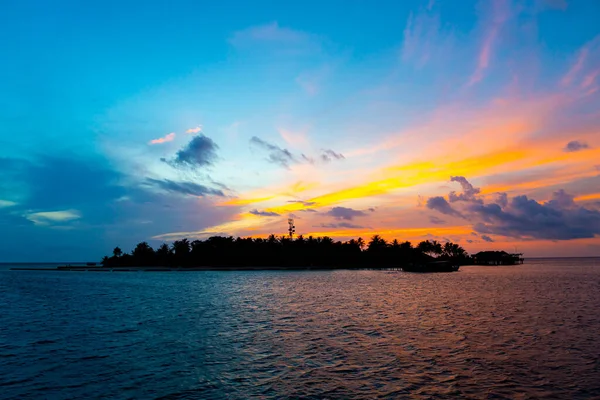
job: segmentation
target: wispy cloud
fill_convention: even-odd
[[[55,211],[35,212],[27,213],[23,216],[31,221],[36,225],[44,226],[59,223],[63,223],[73,221],[81,218],[81,214],[78,210],[71,209],[67,210]]]
[[[485,72],[489,67],[491,55],[493,51],[494,46],[496,46],[502,28],[508,18],[510,4],[508,0],[492,0],[492,13],[487,30],[484,35],[483,41],[479,53],[477,60],[477,65],[474,73],[472,74],[468,84],[470,86],[475,84],[482,80]]]
[[[345,159],[344,155],[340,153],[338,153],[330,149],[325,149],[320,156],[321,161],[328,163],[334,160],[341,160]]]
[[[162,144],[168,142],[170,142],[174,140],[176,135],[174,132],[172,132],[162,137],[152,140],[148,143],[151,145],[158,144]]]
[[[430,222],[437,225],[441,225],[446,223],[446,221],[439,218],[435,216],[430,216],[429,219]]]
[[[202,131],[202,127],[203,126],[199,125],[193,128],[187,129],[185,132],[188,134],[193,134],[200,133]]]
[[[427,8],[415,13],[410,13],[403,32],[402,59],[406,62],[411,62],[418,67],[422,67],[445,52],[449,52],[451,47],[451,35],[443,30],[441,26],[439,13],[433,11],[433,3],[430,3]]]
[[[306,132],[302,130],[295,130],[293,131],[288,129],[280,128],[279,127],[278,131],[280,135],[285,141],[288,145],[293,146],[303,146],[308,144],[308,138]]]
[[[0,198],[0,208],[15,206],[18,203],[11,201],[5,200],[1,200]]]
[[[271,163],[279,165],[285,168],[289,169],[291,164],[298,162],[296,158],[292,154],[289,150],[281,148],[275,145],[265,141],[255,136],[250,139],[250,144],[255,146],[263,150],[267,151],[268,155],[266,160]]]
[[[324,223],[314,226],[315,227],[323,228],[336,229],[342,228],[351,229],[363,229],[366,227],[364,226],[358,225],[346,222],[341,222],[339,223]]]
[[[320,49],[320,41],[316,35],[312,35],[308,33],[290,28],[281,26],[276,21],[268,24],[250,27],[246,29],[235,32],[229,40],[230,44],[239,49],[249,49],[256,50],[257,46],[267,47],[271,49],[277,49],[281,53],[295,53],[316,50]]]
[[[222,190],[212,188],[192,182],[177,182],[167,179],[159,180],[151,178],[147,178],[147,183],[169,192],[173,192],[182,194],[202,197],[208,195],[225,196]]]
[[[252,209],[254,210],[249,211],[250,214],[258,216],[264,216],[268,217],[275,216],[280,216],[280,214],[274,212],[264,211],[260,211],[256,209]]]
[[[600,44],[600,34],[593,39],[585,44],[577,53],[577,55],[570,68],[561,80],[561,86],[568,86],[575,82],[586,69],[586,65],[590,64],[590,57],[597,54],[599,49],[598,48]],[[586,88],[593,83],[598,73],[598,69],[585,76],[581,84],[582,88]],[[591,64],[597,65],[595,62]]]

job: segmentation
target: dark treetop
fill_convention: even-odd
[[[238,267],[335,268],[392,268],[415,264],[421,264],[436,260],[447,260],[457,264],[473,264],[473,258],[459,245],[449,242],[442,244],[436,241],[422,241],[416,247],[409,242],[388,241],[375,234],[367,244],[362,238],[350,240],[346,242],[336,241],[328,237],[300,237],[294,238],[271,235],[266,239],[258,238],[240,238],[215,236],[207,239],[190,241],[185,239],[175,241],[171,246],[165,243],[155,250],[145,242],[139,243],[131,253],[123,253],[119,247],[115,248],[112,256],[103,257],[102,264],[107,267],[154,266],[171,267],[213,267],[234,268]]]

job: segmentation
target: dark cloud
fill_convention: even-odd
[[[496,204],[480,205],[474,205],[470,207],[469,219],[475,221],[474,228],[478,233],[493,234],[518,238],[526,238],[560,240],[565,240],[583,238],[592,238],[600,233],[600,212],[579,206],[573,201],[573,197],[560,190],[553,194],[553,199],[545,203],[540,203],[525,196],[517,196],[511,199],[506,208]]]
[[[589,146],[587,143],[575,140],[574,141],[570,141],[563,149],[564,152],[575,152],[589,148]]]
[[[446,222],[446,221],[434,216],[431,216],[430,215],[429,220],[431,223],[440,225],[441,224],[445,224]]]
[[[461,185],[463,192],[457,195],[455,191],[450,192],[448,197],[450,203],[458,201],[464,201],[481,202],[481,200],[476,197],[480,192],[480,188],[475,188],[465,177],[461,176],[452,176],[450,180],[453,182],[457,182]]]
[[[346,158],[341,153],[337,153],[334,151],[330,149],[325,149],[320,156],[321,161],[328,163],[334,160],[341,160]]]
[[[271,163],[279,165],[285,168],[289,168],[291,164],[298,162],[289,150],[281,148],[277,146],[267,142],[255,136],[250,139],[250,144],[258,147],[268,152],[267,161]]]
[[[117,245],[130,250],[138,241],[149,240],[153,236],[170,232],[193,231],[220,224],[240,212],[239,207],[215,207],[210,197],[175,196],[163,190],[149,190],[154,183],[142,179],[141,184],[133,183],[123,184],[132,180],[113,168],[109,161],[98,155],[88,154],[83,158],[80,154],[66,153],[61,155],[41,156],[30,159],[0,159],[0,199],[13,200],[18,204],[0,208],[0,253],[6,261],[45,261],[66,262],[97,261]],[[77,219],[53,222],[46,225],[36,225],[24,217],[33,213],[69,211],[82,216]],[[13,193],[16,197],[7,198],[7,193]]]
[[[264,211],[260,211],[256,209],[249,211],[249,213],[254,215],[261,216],[280,216],[280,214],[274,212]]]
[[[171,180],[167,179],[160,180],[149,178],[147,178],[147,182],[152,185],[160,188],[167,191],[172,192],[178,193],[186,195],[199,196],[213,195],[220,196],[225,196],[222,190],[207,187],[203,185],[198,184],[191,182],[175,182]]]
[[[366,228],[363,226],[357,225],[350,223],[345,222],[342,222],[338,223],[327,223],[321,224],[315,227],[328,228],[340,228],[355,229]]]
[[[490,237],[486,235],[481,235],[481,239],[487,242],[494,242],[494,240]]]
[[[496,203],[502,207],[506,207],[508,204],[508,197],[506,193],[497,193],[496,196]]]
[[[372,207],[367,209],[369,210],[367,211],[374,212],[376,211],[376,209]]]
[[[482,234],[491,234],[519,238],[525,238],[559,240],[565,240],[581,238],[592,238],[600,233],[600,212],[577,205],[573,196],[562,190],[555,191],[551,200],[545,203],[540,203],[525,196],[517,196],[511,199],[504,193],[498,194],[494,203],[485,204],[483,200],[477,197],[479,189],[474,187],[463,177],[453,177],[452,180],[460,183],[463,188],[463,193],[458,194],[451,192],[452,198],[462,200],[451,205],[444,197],[432,197],[427,200],[427,207],[443,214],[458,216],[472,222],[474,230]]]
[[[308,208],[310,209],[305,209],[297,210],[301,212],[306,212],[317,213],[318,211]]]
[[[432,197],[427,199],[426,205],[428,209],[435,210],[446,215],[451,215],[459,217],[462,217],[461,213],[454,209],[448,202],[445,198],[440,196],[435,196],[437,197]]]
[[[81,159],[77,154],[66,154],[62,156],[41,156],[31,160],[19,159],[0,159],[0,188],[3,193],[18,193],[22,191],[27,195],[18,201],[18,206],[25,209],[46,211],[51,210],[78,209],[90,209],[94,215],[100,214],[102,205],[125,194],[127,190],[119,183],[124,177],[111,168],[107,160],[98,156],[91,156],[87,159]]]
[[[363,211],[355,210],[351,208],[341,207],[333,207],[330,211],[325,214],[339,220],[351,220],[356,217],[361,217],[367,215]]]
[[[175,157],[171,160],[160,159],[174,166],[198,167],[209,166],[215,162],[217,158],[216,152],[218,147],[213,140],[203,135],[197,135],[187,145],[177,152]]]
[[[466,242],[469,243],[473,243],[474,241],[470,239],[467,239]]]

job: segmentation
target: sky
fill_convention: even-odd
[[[154,246],[182,238],[199,239],[220,235],[261,237],[287,234],[287,219],[293,217],[298,235],[325,235],[341,240],[378,234],[387,239],[456,241],[471,253],[487,249],[525,252],[525,256],[600,256],[600,2],[594,0],[376,1],[120,1],[8,0],[0,16],[0,77],[0,261],[95,261],[118,246],[127,251],[143,240]]]

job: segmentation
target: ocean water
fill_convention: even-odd
[[[150,273],[146,272],[38,272],[0,271],[0,398],[30,399],[107,398],[246,399],[255,396],[266,398],[501,398],[591,398],[600,396],[600,259],[560,259],[556,260],[530,260],[523,266],[486,267],[470,266],[450,274],[415,274],[391,271],[311,271]]]

